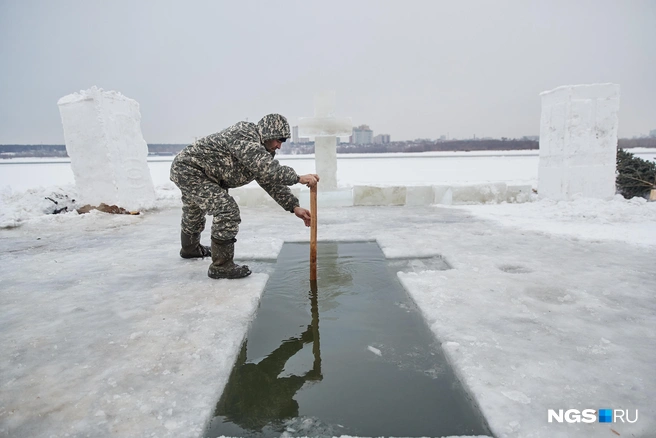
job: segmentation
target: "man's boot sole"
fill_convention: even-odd
[[[206,256],[202,255],[203,254],[197,255],[192,255],[184,254],[180,253],[180,257],[186,259],[196,258],[200,258],[211,257],[211,254]]]
[[[245,272],[239,269],[234,269],[229,271],[217,272],[212,272],[211,267],[208,271],[208,277],[215,279],[235,279],[244,278],[248,276],[252,273],[247,267]]]

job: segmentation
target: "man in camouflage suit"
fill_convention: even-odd
[[[182,191],[181,257],[188,258],[212,256],[212,262],[207,273],[210,278],[242,278],[252,273],[247,266],[234,264],[234,245],[241,220],[238,205],[228,193],[228,189],[244,186],[254,180],[283,208],[303,220],[306,226],[310,226],[311,215],[309,211],[299,206],[299,202],[288,187],[299,182],[312,188],[320,180],[317,174],[297,175],[293,168],[281,165],[274,159],[276,150],[290,137],[290,129],[286,118],[278,114],[269,114],[257,123],[240,122],[220,132],[200,139],[180,152],[174,159],[171,167],[170,178]],[[205,227],[205,214],[213,215],[211,231],[211,249],[200,244],[200,236]]]

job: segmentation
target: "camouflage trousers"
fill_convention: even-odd
[[[181,228],[184,233],[189,234],[201,233],[205,228],[206,215],[213,216],[211,231],[212,238],[219,240],[227,240],[235,238],[238,232],[241,220],[238,206],[235,200],[228,194],[228,190],[208,179],[204,172],[191,166],[174,162],[171,169],[171,179],[180,189],[182,193],[182,213]]]

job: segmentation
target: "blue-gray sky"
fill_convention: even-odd
[[[376,134],[387,133],[395,140],[449,136],[453,138],[519,136],[539,134],[540,92],[568,84],[611,82],[621,85],[620,136],[629,137],[656,129],[656,4],[654,0],[437,1],[429,0],[361,1],[174,1],[156,0],[68,1],[0,0],[0,143],[60,143],[64,141],[57,101],[61,96],[94,86],[118,91],[140,102],[144,138],[150,143],[186,143],[245,119],[255,121],[269,112],[285,114],[294,125],[298,117],[313,116],[313,95],[319,91],[336,90],[338,115],[352,117],[353,124],[368,124]]]

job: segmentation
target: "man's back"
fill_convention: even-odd
[[[197,169],[201,169],[210,179],[226,188],[240,187],[254,180],[256,176],[249,167],[249,160],[258,160],[267,153],[260,141],[260,134],[256,124],[241,121],[217,133],[201,138],[181,151],[176,158],[176,161],[189,165]]]

